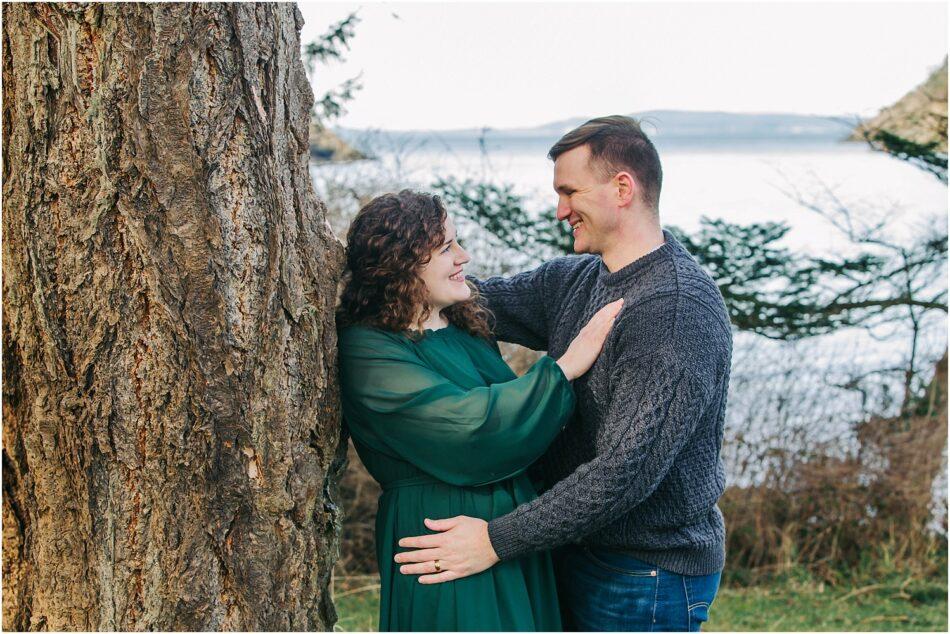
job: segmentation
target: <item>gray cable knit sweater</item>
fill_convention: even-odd
[[[720,457],[732,345],[731,327],[719,288],[672,235],[664,231],[666,244],[612,274],[597,255],[559,257],[531,271],[508,278],[473,279],[494,315],[496,337],[560,357],[578,332],[600,307],[623,296],[626,302],[593,368],[574,382],[578,405],[572,421],[531,470],[544,489],[540,497],[489,523],[489,537],[501,560],[573,542],[618,549],[675,573],[696,575],[721,571],[724,563],[724,520],[716,504],[724,488],[724,471]]]

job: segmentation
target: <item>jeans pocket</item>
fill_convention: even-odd
[[[684,585],[687,596],[687,608],[691,631],[699,631],[701,625],[708,620],[710,607],[714,600],[717,593],[720,580],[720,572],[708,575],[700,576],[684,576]]]
[[[583,546],[582,551],[590,562],[613,573],[622,575],[640,577],[655,577],[659,574],[657,567],[617,551]]]
[[[699,602],[688,607],[690,626],[690,631],[698,631],[701,625],[708,620],[709,604],[704,602]]]
[[[621,554],[596,548],[592,549],[578,547],[569,561],[570,569],[562,569],[562,604],[566,605],[570,626],[578,631],[652,631],[656,610],[659,579],[655,568]]]

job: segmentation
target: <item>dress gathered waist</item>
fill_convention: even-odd
[[[428,475],[422,475],[414,476],[391,481],[381,484],[382,491],[386,491],[399,488],[435,484],[445,484],[444,482]]]

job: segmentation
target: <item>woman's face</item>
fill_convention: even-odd
[[[470,298],[472,292],[466,282],[462,266],[471,260],[468,254],[459,244],[456,239],[456,229],[450,217],[447,216],[444,224],[445,238],[442,244],[432,251],[430,261],[420,269],[419,276],[426,285],[429,295],[428,300],[434,313],[452,305]]]

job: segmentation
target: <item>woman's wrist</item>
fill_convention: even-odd
[[[561,369],[566,378],[570,381],[573,381],[576,377],[572,369],[564,356],[563,356],[555,362]]]

